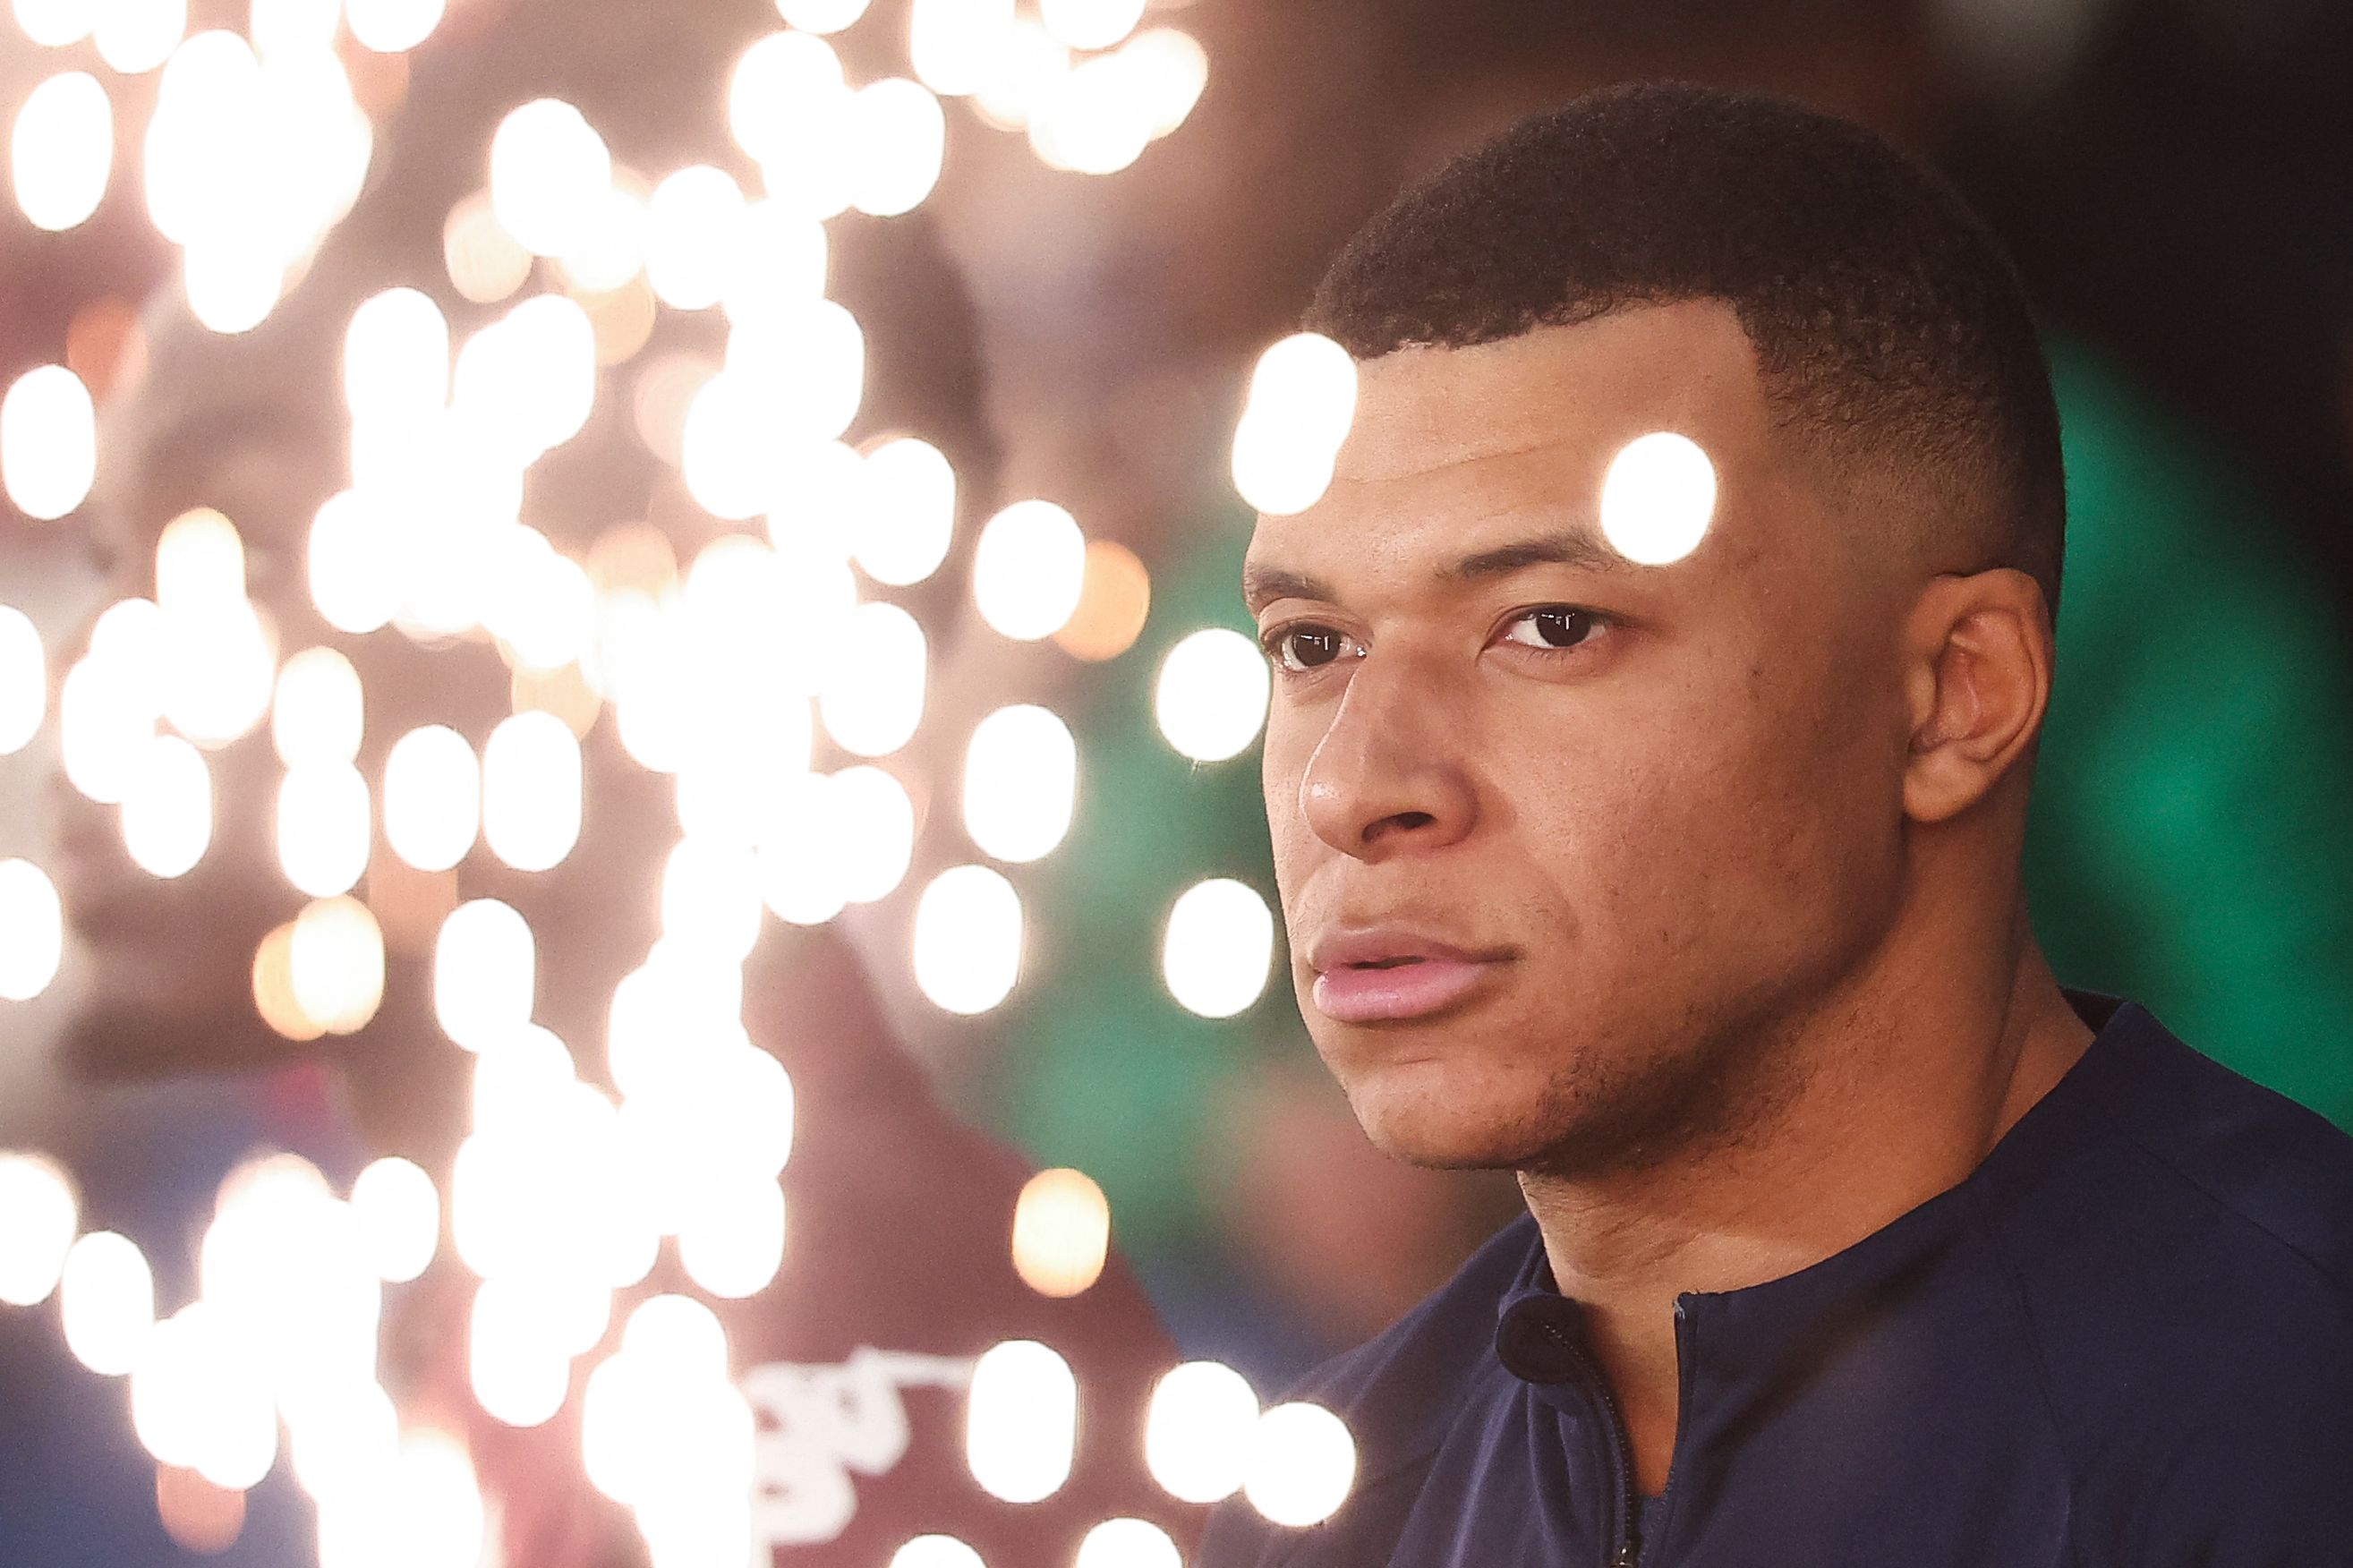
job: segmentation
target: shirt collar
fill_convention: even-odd
[[[2001,1201],[2031,1185],[2052,1162],[2078,1144],[2094,1096],[2129,1065],[2134,1045],[2159,1026],[2144,1007],[2103,994],[2063,987],[2070,1002],[2096,1033],[2088,1048],[2052,1088],[2023,1113],[1967,1178],[1828,1258],[1781,1278],[1723,1292],[1682,1292],[1676,1301],[1713,1361],[1729,1353],[1749,1367],[1770,1365],[1808,1340],[1824,1319],[1905,1277],[1965,1231],[1980,1205]],[[1527,1251],[1498,1304],[1494,1350],[1504,1369],[1542,1390],[1588,1384],[1594,1376],[1585,1304],[1559,1291],[1538,1233],[1531,1224]]]

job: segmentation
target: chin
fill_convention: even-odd
[[[1350,1106],[1369,1141],[1386,1154],[1420,1167],[1445,1170],[1518,1169],[1537,1160],[1559,1142],[1559,1131],[1551,1126],[1556,1102],[1541,1085],[1521,1088],[1473,1080],[1441,1063],[1424,1062],[1381,1067],[1342,1080]]]

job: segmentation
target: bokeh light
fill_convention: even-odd
[[[1052,636],[1058,647],[1076,658],[1092,663],[1114,658],[1133,647],[1147,620],[1151,600],[1150,574],[1134,552],[1114,541],[1098,539],[1088,541],[1082,598],[1071,619]]]
[[[48,696],[47,658],[38,631],[28,617],[13,606],[0,605],[0,755],[13,754],[27,745],[37,732],[46,713]]]
[[[730,1182],[705,1192],[679,1231],[679,1258],[691,1280],[712,1296],[732,1300],[750,1296],[765,1288],[777,1276],[786,1239],[785,1197],[772,1178]]]
[[[1345,1500],[1356,1478],[1356,1458],[1354,1441],[1340,1418],[1323,1407],[1307,1403],[1287,1403],[1269,1408],[1259,1419],[1248,1453],[1244,1495],[1271,1522],[1293,1528],[1312,1527],[1333,1515]]]
[[[727,258],[748,210],[744,194],[732,176],[710,164],[697,164],[679,171],[656,184],[649,202],[646,219],[646,272],[656,293],[662,301],[679,310],[700,310],[720,302],[727,279]]]
[[[783,19],[793,26],[812,34],[828,34],[845,29],[860,19],[867,11],[869,0],[777,0],[777,8]]]
[[[121,806],[121,825],[125,849],[135,865],[159,879],[175,879],[194,868],[211,844],[214,827],[214,800],[210,773],[202,755],[189,742],[176,735],[154,736],[133,771]]]
[[[880,767],[862,765],[842,769],[826,778],[826,821],[839,838],[833,862],[839,880],[835,887],[844,902],[859,904],[875,902],[895,890],[911,865],[917,823],[913,800],[895,776]]]
[[[387,843],[404,861],[421,871],[443,871],[456,866],[473,846],[478,828],[480,785],[480,764],[464,738],[444,725],[427,725],[407,731],[393,745],[385,760],[383,787],[383,826]]]
[[[52,880],[39,868],[21,858],[0,859],[0,999],[23,1002],[42,994],[55,977],[63,954],[63,922],[61,904]]]
[[[385,626],[399,610],[405,586],[397,568],[392,522],[372,500],[343,490],[322,503],[311,524],[307,551],[307,581],[313,605],[329,626],[352,635],[364,635]]]
[[[52,521],[74,511],[88,495],[96,470],[95,405],[80,378],[62,365],[41,365],[20,375],[0,399],[0,477],[11,502],[36,521]]]
[[[976,1363],[967,1393],[965,1449],[968,1465],[976,1482],[992,1496],[1014,1503],[1035,1503],[1057,1491],[1070,1474],[1076,1437],[1077,1384],[1067,1362],[1051,1348],[1034,1341],[1008,1341],[992,1347]]]
[[[477,899],[460,904],[446,918],[435,943],[433,984],[435,1016],[452,1041],[467,1050],[487,1050],[529,1023],[536,992],[537,946],[528,922],[512,906],[494,899]]]
[[[1053,502],[1034,500],[1017,502],[996,514],[983,527],[975,548],[972,569],[976,602],[983,619],[998,633],[1018,640],[1037,640],[1050,636],[1068,621],[1079,604],[1085,579],[1085,539],[1071,514]]]
[[[1208,55],[1200,44],[1188,34],[1171,27],[1156,27],[1133,37],[1121,47],[1118,58],[1129,68],[1129,82],[1150,107],[1154,137],[1170,134],[1186,121],[1206,88],[1208,75]]]
[[[612,163],[605,142],[576,108],[557,99],[539,99],[515,108],[501,122],[491,142],[489,184],[491,206],[501,225],[524,247],[540,256],[558,257],[574,247],[593,219],[612,182]]]
[[[1002,130],[1020,131],[1029,124],[1032,112],[1054,94],[1071,69],[1071,50],[1050,36],[1036,19],[1023,15],[995,35],[994,47],[987,49],[971,96],[983,120]]]
[[[1357,391],[1356,363],[1339,344],[1317,333],[1302,332],[1284,338],[1265,350],[1255,367],[1233,447],[1232,477],[1242,498],[1261,512],[1284,516],[1303,510],[1320,499],[1331,480],[1335,459],[1353,424]]]
[[[353,763],[364,737],[364,695],[358,672],[346,657],[332,647],[312,647],[289,657],[278,674],[271,711],[272,741],[280,760],[289,767]]]
[[[970,1016],[988,1011],[1008,996],[1018,976],[1023,946],[1023,917],[1019,896],[1001,874],[984,867],[965,864],[942,871],[924,888],[916,906],[913,931],[913,972],[923,995],[947,1013]]]
[[[1151,142],[1158,108],[1152,96],[1138,92],[1129,63],[1113,55],[1088,58],[1047,83],[1029,107],[1027,128],[1033,151],[1048,167],[1096,175],[1113,174],[1133,164]]]
[[[323,1031],[342,1035],[356,1032],[373,1018],[382,1001],[385,973],[385,951],[382,931],[372,912],[358,900],[348,896],[314,901],[298,915],[290,942],[289,958],[295,1005]]]
[[[475,1397],[484,1411],[509,1426],[528,1427],[544,1424],[562,1406],[570,1387],[570,1357],[549,1341],[535,1296],[524,1288],[501,1279],[490,1279],[478,1288],[470,1315],[468,1347],[469,1378]]]
[[[290,769],[280,783],[276,811],[276,846],[280,868],[293,887],[311,898],[331,898],[352,889],[366,868],[371,850],[372,814],[367,784],[356,768],[345,762],[308,762]]]
[[[345,0],[345,16],[353,37],[365,48],[380,53],[399,53],[411,50],[426,40],[443,17],[447,0]]]
[[[1221,762],[1250,747],[1262,727],[1271,696],[1271,671],[1265,656],[1250,639],[1228,628],[1208,628],[1189,635],[1173,647],[1164,662],[1155,689],[1155,717],[1165,738],[1179,753],[1198,762]]]
[[[913,738],[923,714],[928,650],[922,627],[907,611],[887,602],[859,605],[842,629],[839,652],[819,693],[819,714],[828,734],[844,751],[860,757],[880,757],[898,750]]]
[[[972,93],[987,80],[996,55],[1015,23],[1015,0],[913,0],[909,19],[909,57],[916,77],[934,91],[947,97]]]
[[[562,720],[546,711],[528,710],[512,715],[494,728],[485,745],[481,761],[482,836],[499,859],[519,870],[543,871],[562,862],[578,839],[583,812],[583,765],[578,742]]]
[[[1716,472],[1705,451],[1687,437],[1672,432],[1655,432],[1630,442],[1612,458],[1605,476],[1599,509],[1603,536],[1620,555],[1641,565],[1665,565],[1684,558],[1699,546],[1712,520],[1716,496]]]
[[[28,93],[17,112],[11,133],[10,153],[13,185],[19,208],[36,228],[51,231],[69,229],[88,219],[96,210],[105,192],[113,160],[113,110],[103,87],[86,72],[73,71],[49,78]]]
[[[533,263],[533,254],[504,229],[485,190],[456,203],[445,220],[443,237],[444,266],[452,286],[463,299],[477,304],[493,303],[511,296],[529,278]]]
[[[1012,1258],[1017,1272],[1030,1288],[1050,1298],[1064,1299],[1082,1294],[1100,1278],[1108,1254],[1110,1222],[1109,1204],[1100,1186],[1083,1173],[1068,1167],[1039,1171],[1026,1183],[1016,1203],[1011,1237]]]
[[[943,563],[952,542],[955,514],[956,479],[952,467],[935,447],[919,437],[904,437],[883,441],[863,458],[861,471],[864,491],[855,544],[855,562],[874,581],[890,586],[906,586],[926,580]]]
[[[965,750],[962,797],[965,827],[976,845],[997,860],[1017,863],[1034,861],[1051,852],[1066,836],[1073,816],[1077,782],[1077,746],[1067,725],[1050,710],[1022,703],[997,710],[979,721]]]
[[[890,1559],[888,1568],[988,1568],[976,1550],[956,1537],[932,1533],[913,1537],[902,1544]]]
[[[1207,1504],[1221,1500],[1242,1486],[1261,1413],[1259,1401],[1245,1377],[1230,1367],[1214,1361],[1184,1363],[1165,1374],[1155,1385],[1147,1409],[1145,1443],[1146,1463],[1156,1482],[1172,1496],[1186,1502]]]
[[[30,1307],[45,1300],[56,1285],[79,1225],[79,1205],[68,1174],[50,1158],[36,1153],[0,1151],[0,1302]]]
[[[1047,32],[1073,50],[1091,51],[1108,49],[1124,40],[1138,23],[1145,8],[1145,0],[1039,0],[1039,16]]]
[[[345,334],[343,383],[346,405],[355,422],[414,426],[438,413],[448,401],[449,387],[449,329],[441,310],[428,295],[403,286],[381,291],[362,303],[353,314]]]
[[[283,1037],[300,1042],[316,1039],[325,1032],[324,1026],[303,1011],[293,987],[292,944],[295,924],[290,921],[270,930],[257,945],[250,971],[251,992],[257,1013],[267,1026]]]
[[[1271,966],[1274,934],[1273,917],[1262,897],[1247,884],[1229,879],[1210,879],[1192,886],[1175,901],[1166,922],[1162,949],[1162,973],[1172,995],[1189,1011],[1212,1019],[1230,1016],[1249,1007],[1263,992]]]
[[[378,1278],[389,1283],[403,1283],[421,1276],[438,1250],[441,1224],[440,1198],[429,1173],[406,1158],[387,1155],[371,1162],[354,1179],[349,1201],[365,1254]]]
[[[60,48],[80,41],[92,29],[98,7],[94,0],[12,0],[12,12],[20,29],[30,41],[44,47]]]
[[[869,84],[854,94],[845,118],[850,201],[860,211],[877,216],[894,216],[912,211],[924,200],[939,179],[944,153],[945,120],[938,100],[922,83],[892,77]]]
[[[100,58],[112,70],[124,75],[140,75],[161,67],[183,39],[187,23],[187,0],[108,0],[98,15],[92,40]]]
[[[1183,1568],[1182,1553],[1166,1531],[1150,1521],[1134,1518],[1113,1518],[1093,1527],[1082,1541],[1073,1568]]]
[[[58,1285],[61,1324],[68,1348],[83,1365],[100,1375],[123,1376],[132,1372],[154,1321],[154,1282],[152,1268],[136,1244],[119,1233],[100,1230],[79,1237],[65,1257]]]

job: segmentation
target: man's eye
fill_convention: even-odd
[[[1600,627],[1603,617],[1591,611],[1566,605],[1549,605],[1525,612],[1513,621],[1504,639],[1543,651],[1565,651],[1589,640]],[[1520,635],[1523,627],[1528,628],[1528,635]]]
[[[1261,644],[1277,668],[1290,673],[1303,673],[1339,658],[1347,642],[1343,634],[1332,627],[1305,624],[1277,628],[1264,637]]]

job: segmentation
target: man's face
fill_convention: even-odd
[[[1301,1009],[1318,1047],[1376,1143],[1417,1163],[1596,1171],[1641,1163],[1696,1140],[1734,1136],[1772,1086],[1767,1048],[1858,963],[1890,920],[1902,881],[1901,775],[1907,731],[1895,679],[1896,578],[1855,542],[1869,520],[1834,519],[1771,417],[1746,337],[1728,307],[1702,301],[1635,309],[1473,349],[1407,349],[1363,365],[1356,417],[1326,496],[1301,515],[1261,519],[1250,552],[1250,605],[1278,669],[1263,756],[1265,794]],[[1697,549],[1673,564],[1635,565],[1604,543],[1598,510],[1610,460],[1634,438],[1662,430],[1688,437],[1712,459],[1718,486],[1712,523]]]

